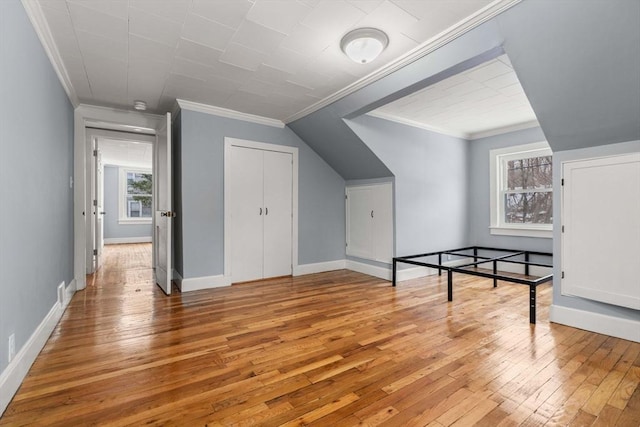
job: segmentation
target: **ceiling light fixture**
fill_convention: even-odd
[[[370,62],[379,56],[388,44],[389,40],[386,34],[381,30],[374,28],[361,28],[350,31],[342,39],[340,45],[342,50],[349,58],[358,63],[365,64]]]
[[[147,105],[145,101],[136,100],[133,104],[134,109],[140,111],[144,111],[147,109]]]

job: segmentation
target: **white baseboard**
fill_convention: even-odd
[[[402,281],[414,279],[433,275],[437,275],[437,269],[433,269],[429,267],[424,267],[417,266],[409,268],[400,270],[397,271],[397,281]]]
[[[390,281],[392,274],[391,269],[372,265],[356,261],[350,260],[346,260],[346,264],[345,266],[347,269],[376,277],[386,280]]]
[[[498,262],[497,267],[498,271],[508,272],[513,273],[520,274],[524,274],[525,269],[524,265],[510,263]],[[529,274],[532,276],[536,276],[540,277],[552,274],[552,267],[529,266]],[[492,263],[489,263],[480,265],[480,268],[492,268]]]
[[[397,271],[397,281],[401,281],[413,279],[423,277],[430,276],[438,274],[438,269],[434,268],[428,267],[415,266],[415,267],[408,268]],[[443,265],[448,266],[454,266],[467,264],[473,262],[473,258],[464,258],[445,262],[444,261]],[[447,274],[444,270],[442,274]]]
[[[551,305],[549,314],[549,318],[551,322],[557,323],[589,331],[624,339],[636,342],[640,342],[640,321],[620,318],[556,305]]]
[[[64,288],[64,301],[56,301],[48,313],[27,341],[17,353],[13,359],[0,375],[0,416],[4,411],[17,391],[33,363],[46,343],[49,337],[55,328],[71,298],[66,296],[70,295],[72,296],[76,286],[74,280],[66,288],[63,281],[62,284]]]
[[[133,237],[111,238],[104,238],[104,244],[117,244],[138,243],[149,243],[153,241],[151,236],[146,237]]]
[[[174,271],[174,279],[181,292],[209,289],[221,287],[230,286],[231,284],[230,278],[220,275],[183,279],[178,273]]]
[[[58,292],[59,299],[58,297],[58,303],[63,312],[66,309],[76,291],[76,281],[74,278],[69,285],[65,287],[63,282],[58,286],[63,288]],[[62,298],[59,297],[62,296]]]
[[[302,275],[319,273],[324,272],[338,270],[346,268],[346,260],[338,260],[318,263],[301,265],[293,267],[293,276],[298,276]]]

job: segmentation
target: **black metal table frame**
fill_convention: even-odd
[[[553,274],[546,275],[535,279],[527,279],[502,275],[498,273],[497,266],[498,262],[524,265],[524,274],[529,277],[529,267],[533,266],[553,268],[552,264],[547,264],[529,261],[531,256],[552,257],[552,253],[476,246],[462,248],[393,258],[392,285],[396,287],[397,263],[402,263],[437,269],[439,277],[443,270],[447,270],[448,284],[448,301],[453,301],[453,281],[452,277],[454,272],[478,276],[493,279],[493,287],[497,287],[497,281],[500,280],[529,286],[529,299],[530,323],[536,324],[536,287],[541,284],[552,280]],[[442,255],[449,255],[464,258],[473,258],[474,262],[455,266],[447,266],[442,264]],[[492,273],[475,270],[468,270],[469,267],[476,267],[488,263],[492,263]],[[478,255],[479,251],[506,253],[505,255],[490,257]],[[434,257],[438,257],[438,264],[416,260],[416,258]],[[514,260],[510,258],[524,255],[524,260]]]

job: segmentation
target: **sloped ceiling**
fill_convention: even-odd
[[[568,1],[550,2],[542,0],[529,0],[496,18],[505,37],[505,47],[544,132],[554,151],[566,150],[640,139],[640,1],[615,0],[611,1]]]
[[[525,0],[502,14],[400,70],[316,112],[288,125],[320,154],[346,179],[365,179],[377,177],[382,169],[379,163],[352,169],[348,166],[359,162],[358,157],[348,158],[342,153],[356,153],[355,144],[365,145],[349,128],[342,125],[343,120],[372,110],[505,53],[509,58],[552,149],[558,151],[640,139],[640,2],[623,0],[595,1],[566,0],[557,2],[542,0]],[[319,130],[333,128],[331,139]]]

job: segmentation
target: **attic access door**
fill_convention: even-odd
[[[562,164],[563,181],[562,194],[562,270],[561,293],[639,310],[640,306],[640,265],[637,260],[640,249],[640,152],[623,155],[566,162]]]

